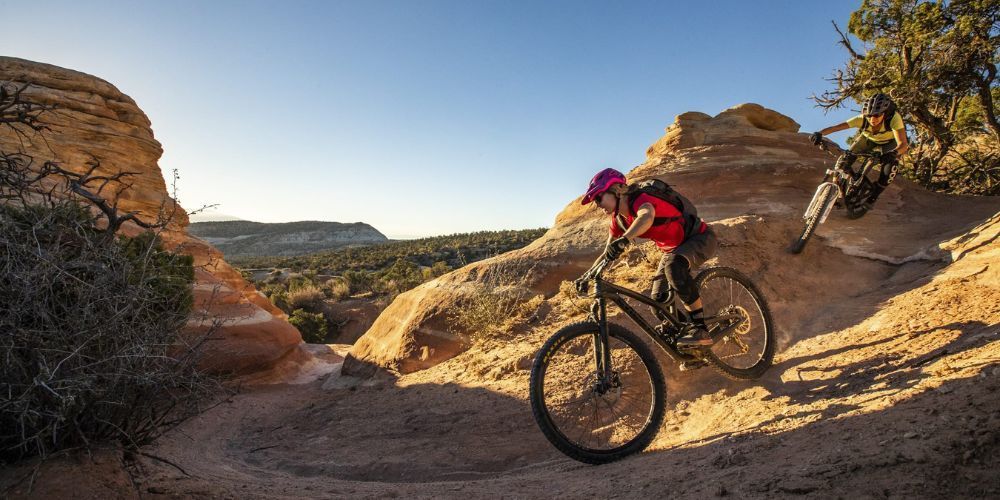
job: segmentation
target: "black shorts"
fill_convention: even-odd
[[[687,261],[692,272],[714,256],[718,248],[718,240],[711,226],[706,225],[706,230],[699,234],[690,237],[674,250],[672,253],[676,255],[683,256]]]

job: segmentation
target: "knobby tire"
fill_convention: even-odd
[[[564,454],[578,461],[590,464],[601,464],[615,461],[645,449],[656,435],[663,420],[665,410],[666,388],[662,371],[652,351],[632,332],[617,324],[608,323],[609,344],[612,338],[620,341],[637,355],[649,376],[652,391],[651,398],[652,407],[641,430],[635,437],[619,446],[607,450],[590,448],[583,446],[568,437],[558,428],[551,415],[545,400],[545,380],[551,356],[573,339],[584,336],[591,336],[598,331],[598,325],[591,321],[573,323],[561,329],[549,338],[536,355],[530,375],[530,401],[534,418],[548,441]]]
[[[708,281],[723,278],[727,278],[740,285],[756,304],[758,308],[763,329],[763,348],[759,358],[753,365],[746,367],[737,367],[730,364],[718,357],[713,350],[706,351],[705,360],[724,376],[736,380],[749,380],[756,379],[763,375],[772,364],[775,350],[775,335],[772,317],[767,301],[763,295],[750,279],[734,269],[725,267],[714,267],[703,270],[695,279],[699,289],[703,289]],[[705,309],[706,315],[716,313]],[[713,310],[721,304],[712,304]],[[719,346],[720,340],[715,347]]]

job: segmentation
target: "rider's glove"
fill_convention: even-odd
[[[891,164],[896,162],[897,158],[897,154],[895,150],[891,150],[882,153],[880,157],[880,161],[884,164]]]
[[[819,132],[814,132],[809,136],[809,140],[815,145],[820,145],[822,141],[822,134]]]
[[[609,260],[615,260],[623,253],[625,249],[630,243],[628,239],[624,237],[620,237],[608,243],[605,252],[605,257]]]
[[[574,281],[574,287],[578,294],[586,294],[588,290],[589,286],[589,280],[584,276],[583,276]]]

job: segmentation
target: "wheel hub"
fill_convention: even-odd
[[[735,305],[730,305],[725,312],[727,314],[738,315],[740,318],[740,323],[732,332],[739,335],[745,335],[750,332],[752,326],[749,313],[743,306]]]

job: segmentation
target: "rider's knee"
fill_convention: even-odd
[[[896,176],[898,171],[898,163],[894,163],[887,165],[883,171],[883,175],[880,176],[878,182],[879,185],[884,188],[891,184]]]
[[[671,255],[668,270],[668,276],[672,286],[677,290],[678,294],[685,304],[689,304],[695,301],[699,298],[697,288],[691,275],[690,268],[687,259],[682,256]]]

